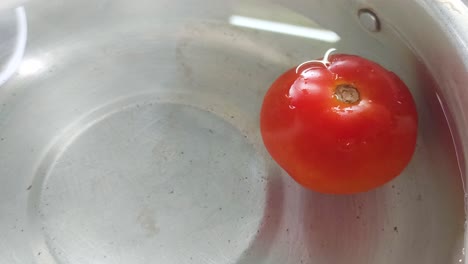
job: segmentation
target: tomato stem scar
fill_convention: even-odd
[[[339,101],[350,104],[353,104],[360,101],[360,94],[358,90],[353,86],[348,84],[341,84],[336,87],[334,95]]]
[[[336,51],[336,49],[334,48],[330,48],[325,54],[323,59],[321,60],[312,60],[304,62],[297,66],[296,70],[296,74],[298,73],[300,68],[305,65],[311,63],[320,63],[327,67],[330,65],[329,57],[332,52]]]

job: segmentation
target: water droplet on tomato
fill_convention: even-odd
[[[289,105],[290,110],[291,109],[295,109],[296,107],[292,105]]]
[[[352,150],[354,147],[356,142],[354,140],[350,139],[339,139],[338,141],[340,145],[340,150],[344,152],[348,152]]]

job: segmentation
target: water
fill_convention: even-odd
[[[2,86],[0,116],[0,174],[3,180],[0,189],[0,234],[0,263],[40,263],[71,264],[87,262],[114,263],[180,262],[205,263],[210,260],[220,263],[258,264],[335,263],[362,264],[420,263],[433,264],[456,262],[463,257],[463,237],[465,221],[465,199],[454,134],[435,94],[437,89],[414,54],[395,36],[388,32],[371,35],[358,24],[355,10],[342,1],[339,9],[334,1],[164,1],[32,1],[26,10],[30,35],[24,60],[40,62],[41,71],[22,71]],[[402,175],[382,188],[363,194],[348,196],[327,196],[302,189],[274,164],[263,148],[258,126],[258,114],[263,96],[273,81],[286,70],[305,61],[321,57],[332,46],[340,52],[362,55],[396,72],[410,88],[416,100],[420,117],[420,133],[414,159]],[[232,23],[232,16],[269,21],[315,29],[307,32],[322,32],[314,38],[239,25]],[[89,126],[88,130],[59,144],[68,128]],[[53,254],[46,255],[47,239],[67,242]],[[63,163],[55,164],[47,155],[57,144],[67,151],[54,153]],[[177,222],[180,229],[171,235],[171,222],[196,219],[192,226]],[[48,178],[56,189],[38,183]],[[37,216],[36,202],[44,210]],[[74,219],[57,225],[57,219]],[[84,232],[71,233],[71,226]],[[190,159],[198,165],[190,168]],[[193,201],[202,207],[191,207]],[[184,192],[178,197],[177,187]],[[323,28],[314,19],[331,29]]]

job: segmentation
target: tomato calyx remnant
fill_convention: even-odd
[[[332,52],[336,51],[336,49],[334,48],[330,48],[325,54],[323,59],[321,60],[314,60],[306,61],[302,63],[296,67],[296,74],[298,74],[301,67],[307,64],[314,63],[318,63],[322,64],[327,68],[330,66],[331,62],[329,61],[329,57]]]
[[[354,104],[359,102],[360,100],[360,94],[358,90],[358,89],[351,85],[347,84],[341,84],[336,87],[334,94],[335,98],[340,101],[349,104]]]
[[[360,94],[357,88],[352,85],[348,84],[339,84],[335,89],[334,93],[334,97],[338,100],[344,103],[350,104],[354,104],[358,103],[361,99]],[[324,55],[323,59],[319,60],[312,60],[306,61],[302,63],[296,67],[296,74],[298,74],[303,66],[313,63],[317,63],[321,64],[328,69],[331,64],[329,58],[332,52],[337,50],[334,48],[330,48]]]

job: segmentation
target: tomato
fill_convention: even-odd
[[[260,127],[264,145],[274,160],[295,180],[304,187],[323,193],[344,194],[363,192],[379,187],[400,175],[412,158],[416,145],[418,121],[415,103],[408,88],[398,76],[376,63],[355,55],[340,54],[331,55],[331,49],[322,60],[310,61],[287,71],[275,81],[265,95],[260,114]]]

